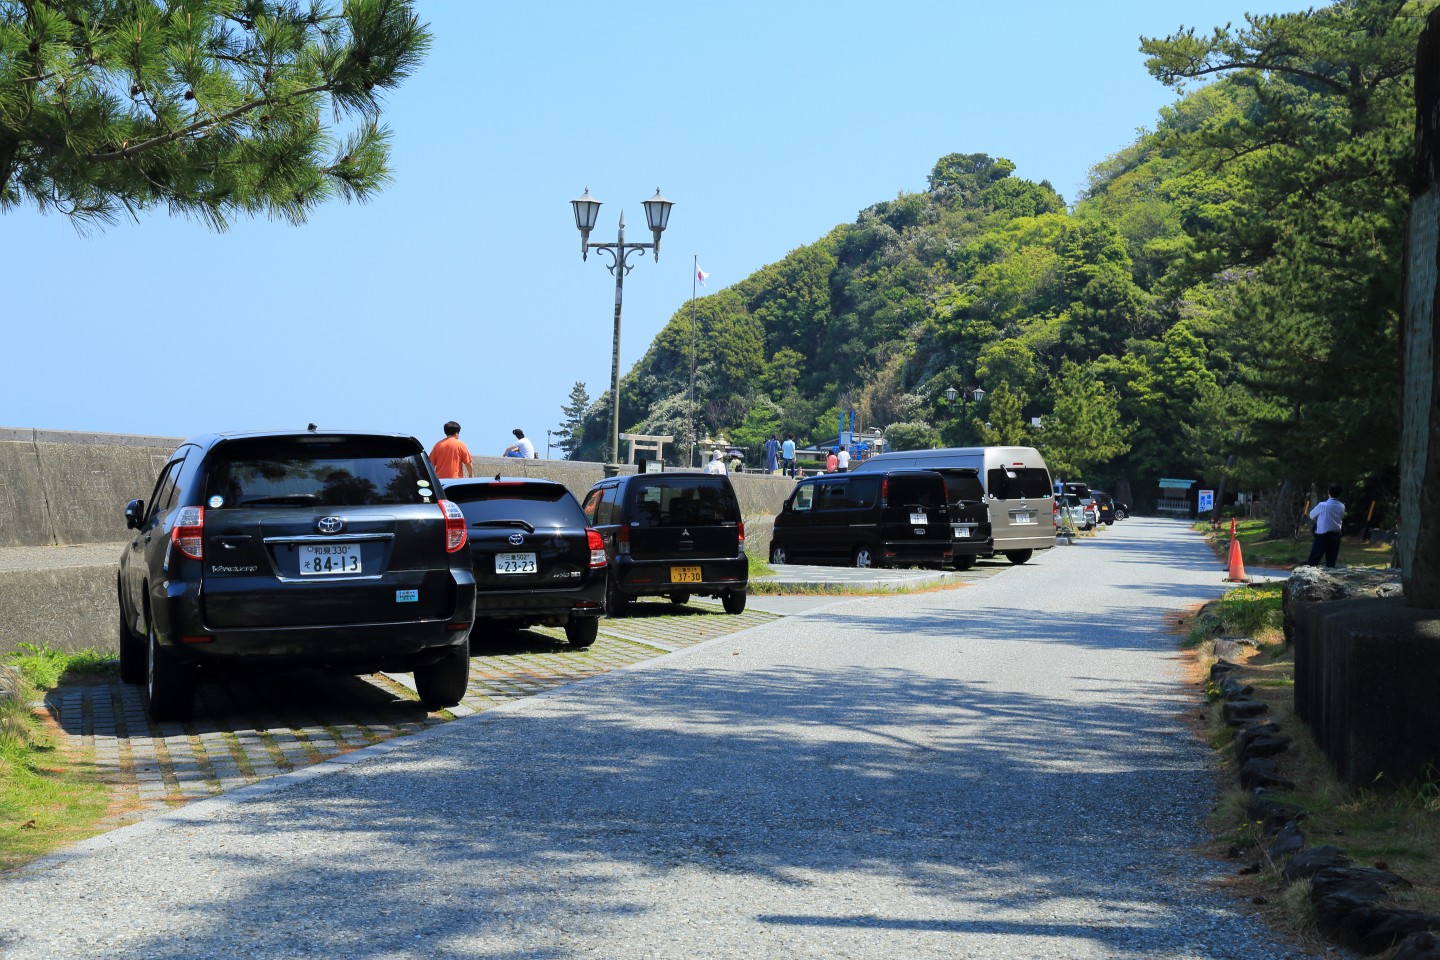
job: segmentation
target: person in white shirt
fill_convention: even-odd
[[[517,442],[506,448],[502,456],[528,459],[538,458],[532,442],[526,438],[522,430],[518,428],[511,430]]]
[[[703,470],[707,474],[722,475],[726,475],[727,471],[723,460],[721,451],[718,449],[712,452],[712,457]]]
[[[1317,566],[1323,554],[1326,567],[1333,569],[1336,565],[1341,537],[1341,529],[1345,509],[1344,505],[1338,498],[1343,488],[1338,484],[1331,484],[1328,489],[1329,499],[1318,503],[1308,514],[1315,523],[1314,537],[1310,554],[1306,565]]]
[[[850,461],[850,456],[847,445],[841,445],[837,453],[837,472],[847,472]]]

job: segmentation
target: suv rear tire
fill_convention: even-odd
[[[747,595],[745,591],[729,591],[722,595],[723,608],[727,614],[736,615],[742,614],[746,607]]]
[[[460,703],[468,687],[470,656],[470,645],[468,637],[465,642],[449,651],[439,661],[415,668],[413,674],[418,695],[422,704],[428,708],[449,707]]]
[[[196,682],[194,665],[184,662],[160,647],[154,626],[150,624],[147,631],[146,648],[147,653],[144,697],[147,714],[155,721],[187,720],[193,715]]]
[[[146,655],[146,639],[130,629],[122,602],[119,609],[118,620],[118,638],[120,675],[122,682],[132,684],[142,684],[146,682],[147,672]]]
[[[605,612],[607,616],[614,617],[624,616],[628,609],[630,601],[628,597],[619,590],[617,579],[612,575],[607,578],[605,601]]]
[[[598,633],[598,618],[593,617],[579,618],[571,617],[566,623],[564,628],[567,641],[571,647],[584,648],[589,647],[596,641]]]

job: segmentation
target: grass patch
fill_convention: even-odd
[[[1271,538],[1268,522],[1261,520],[1247,519],[1236,522],[1236,538],[1240,543],[1244,562],[1249,565],[1281,569],[1290,569],[1308,560],[1312,539],[1308,533],[1295,538]],[[1383,543],[1365,543],[1356,535],[1342,537],[1337,563],[1344,566],[1389,568],[1393,555],[1393,545]],[[1230,539],[1228,521],[1218,530],[1213,530],[1207,522],[1200,522],[1193,527],[1198,531],[1205,532],[1221,560],[1227,560]]]
[[[1258,644],[1254,653],[1229,676],[1254,688],[1251,696],[1269,704],[1268,722],[1275,722],[1292,741],[1290,749],[1276,758],[1283,776],[1297,785],[1291,792],[1272,791],[1276,798],[1303,808],[1309,817],[1300,826],[1310,845],[1335,844],[1359,865],[1389,869],[1415,884],[1413,890],[1395,893],[1393,903],[1406,909],[1440,913],[1440,770],[1432,770],[1424,782],[1394,790],[1381,783],[1364,790],[1349,790],[1335,777],[1329,763],[1294,712],[1294,653],[1284,642],[1278,626],[1283,584],[1269,584],[1238,588],[1201,610],[1186,642],[1199,645],[1199,665],[1205,672],[1213,660],[1204,642],[1221,637],[1248,637]],[[1261,863],[1261,872],[1241,879],[1245,897],[1260,896],[1270,921],[1305,942],[1316,937],[1307,883],[1283,887],[1278,872],[1264,855],[1264,842],[1246,816],[1244,793],[1235,787],[1225,790],[1210,823],[1216,835],[1215,853]],[[1212,700],[1204,712],[1203,736],[1215,751],[1215,763],[1223,782],[1235,784],[1234,730],[1223,722],[1219,700]]]
[[[16,696],[0,698],[0,870],[11,869],[44,854],[94,834],[98,822],[108,813],[109,791],[90,758],[64,748],[64,737],[30,706],[44,693],[70,674],[94,675],[115,669],[110,655],[95,650],[69,654],[28,644],[2,659],[18,678]]]

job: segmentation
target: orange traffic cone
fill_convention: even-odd
[[[1232,516],[1230,550],[1227,576],[1224,582],[1251,583],[1245,571],[1240,547],[1236,533],[1236,521]]]

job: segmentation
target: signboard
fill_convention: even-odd
[[[1213,510],[1214,505],[1214,490],[1203,490],[1198,491],[1198,512],[1203,513]]]

